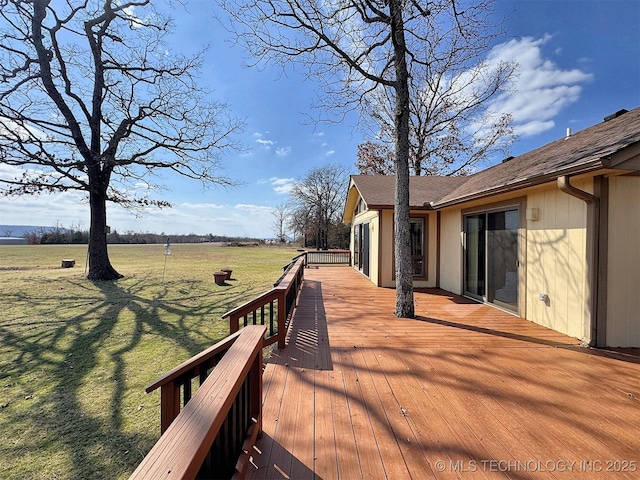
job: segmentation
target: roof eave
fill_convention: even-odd
[[[367,205],[367,210],[391,210],[395,209],[395,205],[391,204],[373,204],[371,205]],[[426,202],[422,205],[409,205],[410,210],[433,210],[432,202]]]
[[[457,205],[471,201],[480,199],[496,195],[507,193],[522,189],[536,186],[555,181],[558,177],[566,175],[574,175],[588,173],[605,168],[602,161],[600,159],[587,163],[569,168],[557,170],[548,174],[518,181],[495,187],[491,189],[473,193],[443,202],[434,202],[432,206],[434,210]]]

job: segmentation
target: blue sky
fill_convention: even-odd
[[[224,175],[241,180],[243,185],[230,189],[213,187],[204,191],[199,183],[172,177],[165,177],[165,183],[170,189],[160,195],[174,204],[172,209],[148,210],[140,218],[114,205],[108,206],[108,223],[119,232],[130,230],[170,234],[207,233],[268,238],[273,236],[271,209],[287,200],[288,186],[311,169],[329,164],[342,164],[355,171],[357,145],[367,139],[355,128],[356,116],[349,117],[341,124],[314,124],[310,122],[319,86],[306,78],[300,66],[283,71],[279,66],[262,69],[247,67],[248,59],[242,48],[231,44],[228,34],[214,18],[215,1],[189,0],[186,9],[177,8],[173,12],[177,27],[173,40],[174,50],[188,52],[210,45],[199,78],[213,90],[216,99],[229,103],[233,114],[245,119],[246,127],[240,139],[248,148],[246,152],[230,155],[222,159]],[[603,117],[622,108],[631,109],[640,106],[640,0],[499,0],[497,14],[507,17],[507,36],[497,41],[489,55],[498,58],[516,60],[520,66],[518,89],[494,106],[512,113],[518,138],[511,153],[517,155],[564,136],[568,127],[575,132],[602,121]],[[70,192],[58,195],[9,199],[0,198],[0,224],[81,226],[88,228],[88,206],[80,195]]]

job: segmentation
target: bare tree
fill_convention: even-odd
[[[394,172],[394,151],[386,144],[367,141],[358,146],[356,166],[360,174],[375,175],[392,175]]]
[[[310,228],[313,224],[311,213],[308,208],[293,207],[288,223],[288,227],[293,233],[295,238],[300,241],[302,248],[307,246],[308,237],[310,233]]]
[[[392,101],[396,183],[394,216],[395,226],[396,302],[395,314],[400,317],[414,317],[413,289],[410,251],[409,178],[411,95],[411,79],[430,78],[430,67],[451,49],[467,48],[470,58],[487,48],[491,39],[498,35],[491,21],[492,0],[436,0],[425,3],[413,0],[344,0],[329,2],[322,0],[219,0],[233,18],[231,27],[257,60],[277,61],[285,65],[294,60],[306,66],[310,76],[320,78],[325,88],[327,106],[346,110],[358,108],[365,115],[369,96],[383,92]]]
[[[316,239],[316,249],[327,249],[331,230],[334,225],[341,223],[341,214],[349,178],[348,170],[344,167],[339,165],[329,165],[310,170],[304,178],[294,184],[290,193],[292,201],[298,213],[298,217],[307,219],[306,227],[313,226]]]
[[[277,205],[272,212],[274,218],[273,227],[273,232],[278,242],[282,243],[286,242],[286,230],[289,223],[289,219],[291,215],[291,209],[287,203],[282,203]]]
[[[434,56],[435,60],[431,63],[427,77],[410,77],[410,170],[413,175],[465,175],[473,172],[477,164],[487,160],[496,153],[506,157],[514,139],[510,114],[499,114],[491,110],[491,102],[510,89],[517,64],[513,62],[493,62],[477,56],[481,53],[474,44],[470,44],[470,48],[456,46]],[[393,103],[385,91],[367,96],[365,122],[372,133],[381,138],[382,144],[376,143],[378,151],[393,145],[394,136]]]
[[[243,125],[228,115],[227,105],[212,101],[209,93],[198,86],[194,77],[201,60],[201,54],[188,58],[173,52],[165,42],[173,22],[152,7],[150,0],[86,0],[82,2],[0,0],[0,150],[5,164],[15,167],[16,176],[0,179],[0,194],[18,195],[75,190],[87,192],[90,211],[89,278],[97,280],[115,279],[121,276],[111,265],[107,250],[107,200],[133,209],[169,205],[165,200],[150,198],[150,192],[161,186],[151,183],[162,169],[210,184],[232,185],[233,181],[218,175],[219,154],[235,146],[231,136]]]

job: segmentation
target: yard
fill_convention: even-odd
[[[163,245],[116,245],[109,247],[112,264],[126,277],[116,282],[90,282],[85,279],[86,246],[0,246],[0,459],[0,478],[32,479],[93,478],[127,478],[159,436],[159,393],[145,395],[144,388],[156,377],[228,334],[228,324],[220,318],[223,313],[270,288],[280,275],[282,267],[297,253],[294,249],[269,247],[223,247],[212,244],[173,244],[170,255],[165,258]],[[233,268],[232,279],[222,286],[214,284],[213,272],[225,267]],[[60,269],[61,259],[76,259],[75,268]]]

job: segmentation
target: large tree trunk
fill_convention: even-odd
[[[400,0],[389,0],[391,20],[392,38],[395,55],[394,61],[396,74],[395,93],[395,126],[396,138],[395,142],[396,152],[395,162],[396,176],[395,206],[394,211],[396,296],[395,316],[402,318],[413,318],[415,314],[413,292],[413,278],[411,264],[410,232],[409,185],[409,111],[410,101],[408,81],[408,70],[406,60],[406,47],[404,35],[404,25],[402,15],[402,5]]]
[[[89,248],[89,270],[87,278],[91,280],[113,280],[123,277],[112,266],[108,257],[107,244],[106,201],[106,194],[97,192],[90,192],[90,210],[91,214],[90,221]]]

